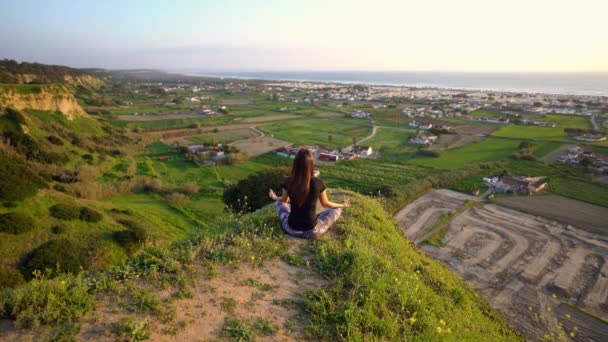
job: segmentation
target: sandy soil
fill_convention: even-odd
[[[608,270],[608,238],[554,220],[554,216],[567,216],[569,210],[582,215],[592,213],[599,208],[579,201],[569,206],[569,200],[554,196],[544,196],[540,205],[541,196],[527,197],[512,197],[513,201],[524,200],[521,206],[530,208],[546,217],[532,215],[493,204],[471,207],[451,220],[441,248],[425,245],[419,245],[429,255],[443,262],[453,271],[461,276],[507,318],[511,325],[531,340],[540,340],[545,333],[557,332],[561,323],[567,334],[574,331],[576,340],[608,340]],[[456,210],[465,204],[460,193],[457,198],[449,198],[452,193],[443,191],[432,191],[413,202],[394,216],[401,228],[419,243],[432,225],[433,212],[440,213],[447,209]],[[569,317],[557,312],[568,312]],[[599,223],[599,215],[594,222]],[[524,201],[534,200],[533,204]]]
[[[117,336],[113,331],[115,325],[133,317],[140,323],[149,323],[150,341],[197,341],[230,340],[221,334],[227,318],[235,318],[250,326],[258,319],[265,319],[277,328],[277,332],[269,337],[257,332],[256,341],[300,341],[305,339],[302,325],[297,322],[298,316],[303,314],[295,303],[301,300],[300,293],[324,286],[326,281],[308,268],[292,266],[279,259],[273,259],[261,265],[244,264],[239,266],[227,265],[218,267],[217,275],[209,280],[203,267],[196,267],[194,278],[194,284],[187,287],[192,297],[176,299],[171,296],[177,291],[173,288],[161,289],[154,287],[152,291],[159,294],[162,309],[174,313],[169,315],[161,314],[157,316],[141,313],[131,313],[121,305],[125,300],[125,295],[112,292],[103,294],[101,304],[79,321],[80,328],[75,340],[101,342],[117,340]],[[7,320],[0,320],[1,341],[30,341],[49,340],[52,330],[15,330],[13,323]],[[307,242],[294,238],[290,243],[290,252],[296,252]],[[151,284],[139,281],[135,286],[139,288],[151,288]],[[227,301],[233,303],[230,307],[226,305]]]

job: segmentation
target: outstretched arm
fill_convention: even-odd
[[[282,189],[282,194],[280,197],[276,195],[276,193],[272,190],[274,189],[269,189],[269,196],[272,200],[280,202],[288,202],[289,197],[287,191],[284,189]]]
[[[350,199],[348,199],[342,204],[335,203],[328,200],[327,196],[326,191],[323,191],[320,196],[320,201],[323,206],[323,207],[328,208],[336,209],[341,208],[346,208],[350,207]]]

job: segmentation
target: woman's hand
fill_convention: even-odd
[[[273,201],[277,201],[277,196],[275,192],[270,187],[269,192],[269,196]]]
[[[342,206],[344,208],[349,208],[351,204],[350,198],[347,198],[347,199]]]

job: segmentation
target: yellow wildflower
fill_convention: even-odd
[[[413,324],[418,320],[416,318],[412,316],[409,320],[410,324],[414,325]]]
[[[440,323],[441,325],[445,326],[446,324],[446,322],[442,319],[441,318]]]
[[[436,326],[436,329],[437,333],[441,334],[442,332],[442,328],[438,326],[437,328]]]

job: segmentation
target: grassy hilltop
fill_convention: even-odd
[[[287,237],[281,231],[274,209],[270,206],[251,214],[223,219],[210,228],[219,232],[215,237],[196,234],[167,248],[148,247],[107,272],[36,280],[16,289],[3,291],[0,295],[0,315],[14,319],[19,327],[44,327],[34,331],[49,336],[90,336],[91,331],[109,331],[123,338],[139,338],[186,334],[194,325],[215,324],[218,318],[196,317],[183,322],[175,309],[199,302],[205,291],[217,291],[217,303],[208,305],[220,308],[219,337],[237,340],[252,340],[256,337],[279,334],[290,339],[356,340],[367,339],[394,340],[398,339],[435,340],[520,340],[503,320],[460,279],[439,263],[426,256],[404,238],[402,233],[376,200],[354,193],[337,190],[331,195],[337,198],[351,196],[353,203],[329,235],[314,241],[303,241]],[[221,295],[221,289],[208,289],[215,279],[230,279],[240,274],[253,274],[254,279],[246,279],[245,283],[257,288],[257,295],[249,303]],[[280,268],[287,263],[292,270],[291,285],[302,289],[306,278],[318,279],[317,284],[288,298],[280,298],[281,288],[290,284],[264,283],[257,279]],[[275,305],[277,310],[286,305],[290,308],[288,317],[280,317],[253,309],[239,310],[241,306],[261,306],[265,303]],[[14,333],[14,337],[23,337],[30,333],[26,331]],[[95,314],[94,308],[104,307],[104,313]]]

